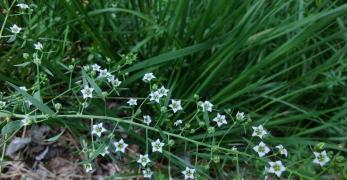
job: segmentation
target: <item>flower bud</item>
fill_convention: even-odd
[[[29,58],[29,54],[27,53],[23,53],[23,57],[24,59],[28,59]]]
[[[336,157],[336,161],[340,163],[342,163],[344,161],[344,157],[340,155]]]
[[[219,163],[220,161],[220,157],[218,156],[213,156],[213,160],[215,163]]]
[[[218,150],[219,146],[217,145],[215,145],[211,147],[211,151],[214,152],[216,152]]]
[[[194,96],[193,96],[195,100],[199,100],[199,98],[200,98],[198,94],[194,94]]]
[[[319,143],[318,143],[315,148],[317,151],[320,151],[324,149],[325,143],[323,142]]]
[[[73,71],[74,67],[73,65],[69,65],[68,67],[71,71],[72,69]]]
[[[164,106],[160,108],[160,111],[164,113],[167,112],[167,107]]]
[[[174,140],[170,139],[168,142],[168,144],[170,147],[174,146],[175,142]]]
[[[60,111],[62,107],[63,106],[59,103],[55,103],[57,104],[54,104],[54,109],[55,107],[56,111]]]
[[[103,91],[101,95],[102,95],[103,99],[104,98],[108,96],[108,92],[104,91]]]
[[[213,127],[209,127],[208,129],[208,133],[211,134],[215,132],[215,128]]]

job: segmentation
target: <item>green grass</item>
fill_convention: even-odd
[[[165,179],[169,176],[183,178],[181,171],[187,166],[194,166],[202,179],[246,179],[263,177],[264,166],[271,160],[281,160],[288,169],[281,177],[287,179],[314,179],[347,178],[347,162],[339,159],[347,154],[346,142],[347,122],[347,93],[346,89],[347,73],[347,35],[346,22],[347,6],[343,1],[325,0],[252,0],[232,1],[228,0],[176,1],[165,0],[95,1],[62,0],[58,1],[26,1],[32,8],[21,13],[15,1],[1,1],[0,65],[1,97],[8,104],[1,114],[3,128],[28,114],[38,122],[55,128],[66,127],[82,146],[82,139],[88,142],[92,155],[79,163],[93,162],[108,143],[120,137],[116,126],[124,128],[129,136],[128,143],[140,145],[140,153],[148,152],[148,141],[159,138],[168,143],[172,138],[176,145],[166,148],[162,155],[154,155],[152,160],[162,165],[161,169],[152,168],[157,179]],[[143,103],[138,109],[126,107],[128,97],[145,98],[157,86],[163,85],[171,90],[168,97],[162,101],[162,106],[168,106],[170,98],[182,100],[183,113],[173,114],[154,104]],[[275,152],[275,145],[281,144],[288,149],[288,159],[275,155],[261,158],[251,149],[261,141],[251,136],[253,127],[262,124],[272,134],[263,140]],[[96,63],[109,70],[124,82],[115,90],[105,83],[100,82],[92,72],[81,70],[82,66]],[[113,127],[114,134],[96,141],[90,137],[90,123],[88,119],[97,119]],[[329,165],[322,168],[313,163],[313,151],[324,150],[331,151]],[[22,126],[15,126],[2,135],[1,149],[5,149],[13,136],[20,136]],[[95,89],[93,99],[87,108],[82,107],[83,100],[80,91],[87,84]],[[32,61],[33,46],[38,40],[44,45],[40,65],[25,62]],[[197,112],[196,101],[210,100],[215,106],[212,114]],[[216,112],[227,115],[228,125],[211,129]],[[7,42],[11,33],[9,29],[14,23],[23,28],[14,42]],[[157,78],[150,86],[140,81],[146,72],[153,72]],[[249,121],[242,123],[236,122],[235,115],[239,110],[249,115]],[[155,123],[150,126],[141,123],[141,117],[149,113]],[[175,128],[172,122],[182,118],[187,126],[182,130]],[[136,62],[129,62],[123,56],[130,53],[137,54]],[[62,103],[62,109],[56,113],[54,108],[55,103]],[[134,159],[128,168],[139,169]],[[31,107],[24,106],[24,99],[34,103]],[[117,108],[108,108],[109,103],[117,103]],[[26,86],[30,91],[19,90],[18,86]],[[113,162],[115,157],[111,154],[106,160]],[[23,53],[29,53],[29,59],[23,58]],[[238,149],[237,153],[230,148],[235,145]],[[108,95],[104,97],[103,91],[108,91]]]

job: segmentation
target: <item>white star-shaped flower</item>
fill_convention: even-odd
[[[183,176],[184,174],[184,179],[194,179],[195,169],[187,167],[186,168],[184,171],[182,171]]]
[[[277,161],[273,162],[269,162],[270,167],[268,168],[267,172],[276,174],[276,176],[280,177],[281,175],[286,169],[282,163],[281,161]]]
[[[156,141],[151,143],[152,147],[152,152],[158,152],[162,153],[162,149],[165,144],[159,141],[161,140],[157,139]]]
[[[151,117],[148,115],[144,115],[143,118],[143,122],[148,125],[152,122]]]
[[[180,110],[184,110],[183,109],[181,105],[181,101],[179,100],[173,100],[172,98],[171,103],[169,106],[172,110],[174,113],[175,113]]]
[[[34,48],[37,50],[42,50],[43,48],[43,47],[42,43],[38,42],[34,44]]]
[[[277,145],[276,148],[279,149],[280,154],[285,155],[286,158],[288,154],[287,151],[283,146],[284,145],[279,144],[281,145]]]
[[[167,89],[163,86],[156,91],[159,93],[160,97],[167,96],[167,95],[169,91],[169,89]]]
[[[315,163],[321,165],[319,166],[323,166],[330,161],[330,159],[327,154],[325,150],[321,152],[314,152],[315,158],[313,161]]]
[[[108,82],[114,86],[115,87],[119,87],[121,83],[121,80],[120,82],[118,78],[115,78],[115,76],[111,75],[107,77]]]
[[[205,111],[211,112],[212,110],[213,104],[208,101],[201,102],[200,100],[199,104],[202,109],[203,112],[207,112]]]
[[[150,97],[150,101],[154,101],[158,103],[160,102],[160,96],[158,92],[156,90],[155,92],[151,92],[149,95]]]
[[[261,138],[262,139],[265,134],[266,136],[267,132],[263,127],[263,125],[259,125],[258,127],[252,127],[253,131],[254,130],[252,134],[252,136],[257,136]]]
[[[183,122],[182,120],[178,120],[174,122],[174,125],[177,126],[181,125]]]
[[[86,163],[88,164],[84,164],[85,171],[88,172],[92,171],[93,169],[92,164],[90,163]]]
[[[222,126],[223,124],[227,124],[227,123],[225,115],[222,115],[218,113],[217,116],[212,120],[217,123],[218,127]]]
[[[132,98],[127,101],[127,102],[130,106],[134,106],[137,105],[137,99],[134,99]]]
[[[125,150],[128,146],[129,145],[125,143],[123,139],[121,139],[117,142],[114,142],[114,145],[116,149],[116,150],[114,151],[119,152],[125,153]]]
[[[103,123],[98,123],[100,124],[93,125],[92,130],[92,134],[95,134],[99,137],[101,137],[101,134],[107,130],[103,127]]]
[[[29,6],[28,5],[23,3],[18,3],[20,4],[15,5],[21,9],[29,9]]]
[[[143,77],[142,81],[143,79],[143,81],[148,83],[149,82],[153,79],[156,78],[153,74],[154,73],[146,73]]]
[[[245,113],[244,112],[240,112],[238,111],[236,115],[236,119],[239,121],[243,121],[245,118]]]
[[[144,167],[149,163],[152,161],[148,158],[148,154],[144,154],[146,155],[140,155],[140,156],[137,162],[143,166]]]
[[[146,170],[142,170],[142,171],[144,178],[152,178],[150,177],[154,174],[153,173],[149,168],[144,169]]]
[[[102,156],[106,156],[104,155],[109,154],[109,150],[108,152],[109,146],[106,146],[103,152],[99,154],[101,154]]]
[[[23,29],[15,24],[14,25],[13,24],[11,28],[10,26],[10,30],[13,34],[17,34],[21,32],[20,31]]]
[[[87,84],[81,91],[84,99],[91,98],[93,97],[93,93],[94,89],[93,88],[89,88],[89,87]]]
[[[92,70],[97,72],[100,71],[101,68],[102,67],[97,64],[92,64],[94,65],[91,65]]]
[[[270,151],[269,147],[265,146],[267,145],[262,142],[260,142],[259,145],[258,145],[254,147],[253,146],[253,150],[257,152],[259,155],[259,157],[263,157],[264,156],[268,153],[270,152]]]
[[[108,69],[101,69],[99,70],[99,74],[98,78],[106,78],[111,74],[106,70]]]

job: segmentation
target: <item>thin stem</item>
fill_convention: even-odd
[[[0,38],[3,37],[2,35],[4,28],[6,24],[6,22],[7,20],[11,9],[16,2],[16,0],[14,0],[7,11],[6,15],[1,28],[0,33]]]

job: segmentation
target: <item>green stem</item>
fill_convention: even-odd
[[[184,140],[184,142],[189,142],[194,144],[197,145],[209,148],[214,148],[217,150],[225,152],[228,154],[232,154],[245,156],[248,157],[257,159],[267,164],[267,160],[258,157],[253,155],[248,154],[244,152],[237,151],[233,151],[230,149],[222,147],[216,146],[215,146],[208,144],[184,137],[180,135],[164,131],[159,130],[153,127],[131,121],[126,120],[119,118],[104,116],[86,115],[76,114],[73,115],[56,115],[55,117],[59,118],[86,119],[102,119],[128,124],[156,132],[164,134],[170,136],[175,137],[179,139]],[[306,179],[313,179],[296,171],[295,170],[287,168],[287,171],[305,178]],[[29,118],[43,119],[47,119],[47,115],[37,115],[33,116],[29,116]],[[27,115],[16,114],[12,114],[13,117],[19,118],[23,118]]]
[[[10,11],[14,4],[15,4],[16,0],[14,0],[7,11],[6,15],[1,28],[0,33],[0,38],[3,37],[2,35],[4,28],[6,24],[6,22],[8,18]]]

